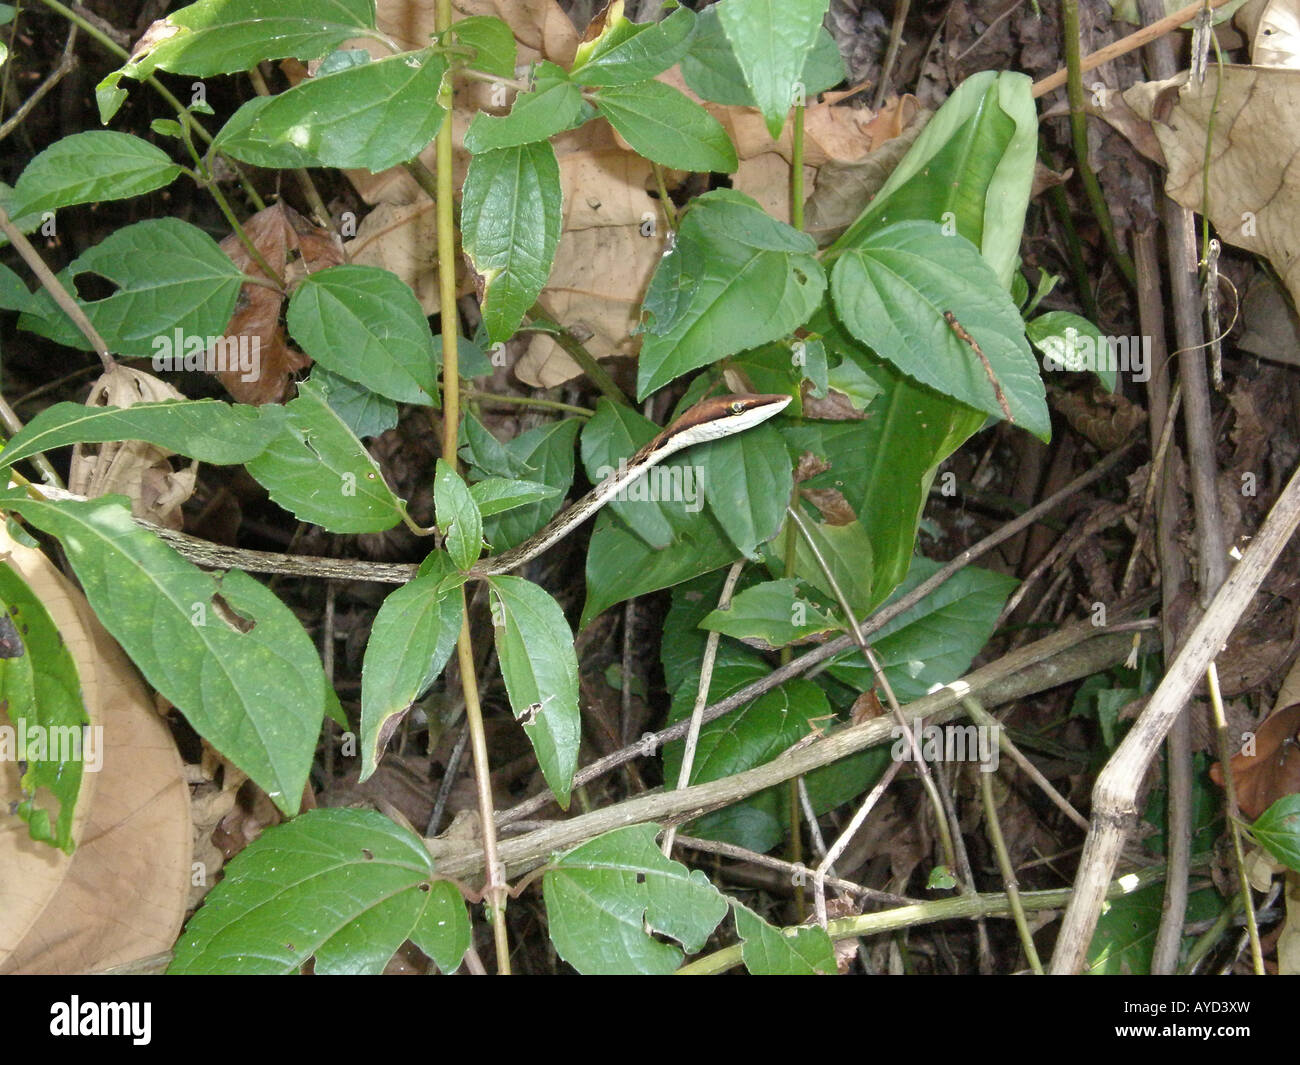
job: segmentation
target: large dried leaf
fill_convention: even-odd
[[[1205,214],[1202,198],[1207,132],[1213,114],[1213,142],[1209,160],[1209,218],[1221,240],[1267,257],[1287,286],[1294,301],[1300,302],[1300,125],[1294,118],[1300,103],[1300,72],[1283,69],[1261,69],[1234,65],[1222,68],[1222,83],[1216,70],[1201,84],[1180,78],[1136,85],[1125,93],[1125,99],[1141,116],[1150,119],[1169,166],[1165,190],[1177,203]]]
[[[104,968],[169,949],[181,927],[191,876],[191,849],[188,793],[173,739],[155,711],[152,698],[133,666],[91,613],[82,596],[41,553],[19,545],[0,530],[0,549],[40,597],[77,662],[85,705],[93,725],[102,727],[103,761],[100,771],[85,773],[72,833],[78,848],[73,858],[28,838],[24,823],[7,818],[0,834],[0,973],[72,973]],[[17,764],[0,760],[0,790],[6,803],[17,798]]]

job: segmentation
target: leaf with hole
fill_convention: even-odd
[[[120,495],[82,502],[34,500],[21,490],[0,491],[0,506],[59,539],[95,613],[155,689],[181,711],[196,730],[257,783],[284,813],[296,814],[314,755],[324,712],[327,684],[315,646],[291,610],[266,588],[240,570],[205,573],[134,522]]]
[[[499,576],[489,579],[497,653],[511,706],[534,748],[545,779],[560,806],[567,809],[581,736],[579,708],[578,667],[571,631],[559,606],[545,590],[519,577]]]
[[[669,974],[681,964],[683,951],[655,936],[674,938],[689,954],[698,951],[726,914],[727,902],[698,870],[692,871],[664,857],[655,845],[656,825],[635,825],[609,832],[552,859],[542,883],[551,938],[560,956],[583,975]]]
[[[464,900],[453,884],[436,878],[434,863],[420,838],[376,812],[356,809],[316,809],[284,824],[268,828],[227,865],[222,881],[210,893],[177,942],[168,973],[174,975],[218,974],[271,975],[297,973],[309,959],[315,958],[314,973],[321,975],[379,974],[407,938],[431,957],[443,972],[455,971],[469,946],[471,930]]]
[[[401,502],[390,490],[376,462],[339,416],[330,407],[320,386],[306,380],[298,385],[298,397],[285,406],[286,423],[283,429],[256,458],[245,464],[249,474],[266,488],[273,501],[300,518],[336,532],[378,532],[391,528],[401,520]]]

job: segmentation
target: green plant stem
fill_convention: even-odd
[[[633,406],[632,401],[581,342],[553,315],[539,299],[528,312],[528,319],[544,318],[556,328],[544,330],[579,366],[601,393],[614,402],[624,406]]]
[[[437,245],[443,368],[443,421],[442,454],[445,461],[458,470],[457,447],[460,417],[458,338],[459,334],[456,307],[456,236],[454,210],[452,115],[454,97],[451,75],[442,80],[437,102],[447,115],[436,137],[435,201],[437,216]],[[462,624],[456,647],[475,771],[486,874],[484,897],[489,908],[499,975],[510,975],[510,960],[506,912],[508,893],[504,868],[498,856],[489,754],[478,689],[474,653],[465,595],[462,587]],[[436,0],[435,29],[440,34],[448,32],[454,20],[451,0]]]
[[[652,163],[653,172],[655,176],[661,204],[670,231],[675,232],[679,226],[679,220],[676,208],[671,199],[668,192],[662,167],[657,163]]]
[[[1098,310],[1091,280],[1078,235],[1070,210],[1069,201],[1063,186],[1056,185],[1047,190],[1047,201],[1056,217],[1064,241],[1067,264],[1079,297],[1084,316],[1093,322],[1097,322]]]
[[[1244,910],[1255,975],[1265,975],[1262,952],[1245,859],[1235,781],[1231,766],[1232,755],[1216,665],[1212,660],[1206,673],[1210,696],[1220,761],[1223,770],[1228,816],[1228,828],[1233,844],[1235,864],[1239,881],[1240,897]]]
[[[57,0],[40,0],[43,4],[77,26],[109,53],[120,59],[129,59],[129,53],[95,25]],[[201,125],[185,107],[155,76],[151,75],[143,80],[169,105],[174,109],[183,125],[190,129],[207,145],[211,145],[214,137]],[[265,209],[266,205],[236,163],[232,165],[250,201],[258,211]]]
[[[518,396],[485,392],[466,388],[462,393],[463,397],[469,401],[488,405],[499,404],[528,407],[564,413],[586,418],[593,417],[595,413],[592,409],[543,398]]]
[[[803,863],[803,844],[800,819],[799,778],[792,778],[787,785],[788,828],[790,841],[787,853],[790,863],[797,865]],[[783,576],[793,577],[797,563],[797,530],[794,522],[786,521],[783,549]],[[795,906],[801,920],[807,916],[805,883],[801,879],[795,883]],[[787,644],[780,650],[780,661],[783,666],[789,664],[793,657],[793,648]]]
[[[1043,975],[1043,970],[1023,908],[1014,869],[997,814],[997,807],[992,790],[992,773],[981,766],[979,772],[982,799],[989,841],[995,852],[1006,889],[1007,900],[1030,967],[1036,975]],[[962,700],[969,711],[983,713],[983,709],[972,696]]]
[[[1077,169],[1086,194],[1101,231],[1105,245],[1112,259],[1130,286],[1136,285],[1136,272],[1131,258],[1119,245],[1115,235],[1113,223],[1100,186],[1088,162],[1087,127],[1082,80],[1078,0],[1062,0],[1062,27],[1064,51],[1067,67],[1067,92],[1070,108],[1070,123]]]
[[[806,106],[798,105],[794,109],[791,168],[790,203],[791,226],[800,231],[804,228],[804,177],[803,168]]]
[[[981,894],[923,902],[875,913],[833,920],[828,923],[827,931],[833,941],[884,933],[940,921],[1005,915],[1011,910],[1006,894]],[[736,944],[687,964],[676,971],[676,975],[710,975],[726,971],[742,962],[741,946]],[[1154,866],[1112,881],[1106,894],[1106,898],[1119,898],[1164,879],[1164,866]],[[1058,909],[1067,904],[1072,896],[1072,888],[1023,892],[1020,900],[1026,912]]]
[[[878,659],[865,637],[852,607],[795,506],[787,506],[787,514],[795,525],[825,578],[850,628],[850,635],[870,667],[886,698],[886,702],[909,744],[911,755],[916,765],[918,777],[930,801],[947,866],[955,875],[958,867],[956,850],[942,801],[928,766],[917,744],[914,733],[903,714],[897,699]],[[824,900],[819,890],[817,896],[819,915],[824,908]]]

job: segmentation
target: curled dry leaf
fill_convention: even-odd
[[[251,377],[248,369],[222,359],[222,352],[210,347],[207,366],[217,368],[215,373],[231,396],[240,402],[258,405],[282,401],[294,373],[310,365],[310,358],[290,346],[279,320],[285,294],[261,284],[245,284],[241,289],[236,307],[226,330],[227,353],[233,340],[237,350],[257,353]],[[318,227],[286,205],[278,203],[259,212],[243,224],[245,233],[264,261],[292,289],[306,275],[345,262],[342,244],[336,235]],[[245,274],[267,276],[235,233],[223,239],[219,247]]]
[[[1141,407],[1117,393],[1109,393],[1095,385],[1091,389],[1066,392],[1053,389],[1050,399],[1053,407],[1061,413],[1075,430],[1103,451],[1113,451],[1122,446],[1136,428],[1145,421],[1146,413]]]
[[[1125,92],[1125,100],[1152,125],[1168,163],[1166,190],[1176,203],[1205,214],[1202,198],[1204,169],[1209,166],[1209,217],[1221,240],[1268,257],[1295,301],[1300,301],[1300,125],[1294,117],[1300,107],[1300,71],[1232,66],[1223,67],[1221,87],[1217,76],[1208,77],[1203,85],[1188,80],[1185,74],[1169,81],[1137,84]],[[1213,114],[1213,149],[1206,161],[1206,132]],[[1172,104],[1164,115],[1162,100]]]
[[[140,441],[122,441],[99,444],[79,444],[74,447],[69,474],[69,490],[88,498],[120,493],[130,498],[133,515],[172,529],[180,529],[183,523],[180,507],[193,494],[198,468],[196,461],[176,471],[170,461],[175,452]],[[136,404],[186,398],[173,388],[150,374],[118,364],[95,382],[86,401],[88,407],[128,407]]]
[[[103,759],[99,772],[85,772],[73,830],[77,850],[71,858],[28,837],[25,823],[9,817],[0,832],[0,973],[78,973],[106,968],[169,949],[179,933],[192,877],[207,871],[191,867],[191,828],[187,787],[176,748],[135,668],[95,618],[81,595],[40,552],[16,544],[0,529],[0,551],[39,596],[76,660],[85,708],[93,727],[101,728]],[[6,801],[17,798],[17,765],[0,760],[0,781]]]
[[[1300,68],[1300,4],[1295,0],[1250,0],[1235,13],[1234,20],[1250,39],[1251,64],[1258,67]]]
[[[1300,702],[1276,711],[1261,724],[1255,736],[1253,753],[1233,755],[1230,764],[1236,786],[1238,805],[1244,815],[1251,819],[1257,818],[1274,802],[1286,795],[1300,793]],[[1224,777],[1222,765],[1217,762],[1211,766],[1210,774],[1215,783],[1223,787]]]

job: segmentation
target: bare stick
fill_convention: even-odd
[[[1174,659],[1148,705],[1099,776],[1093,791],[1092,826],[1085,844],[1074,894],[1066,914],[1050,969],[1055,974],[1073,974],[1081,970],[1122,845],[1136,817],[1136,797],[1140,784],[1160,745],[1202,675],[1222,647],[1300,521],[1300,470],[1289,481],[1265,522]]]

